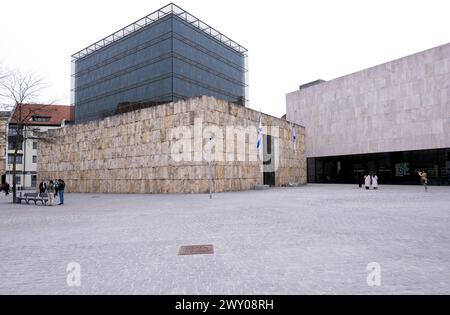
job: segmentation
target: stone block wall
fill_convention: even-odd
[[[251,189],[263,182],[261,153],[256,150],[257,127],[260,113],[247,108],[209,97],[201,97],[147,108],[83,124],[74,125],[47,132],[51,142],[40,142],[38,146],[38,181],[61,178],[65,180],[68,192],[123,193],[202,193],[208,191],[210,171],[212,180],[212,188],[214,192],[234,191]],[[284,186],[291,182],[306,183],[306,160],[304,154],[305,133],[303,127],[272,116],[261,114],[265,134],[274,134],[279,159],[276,168],[276,186]],[[296,129],[297,141],[292,141],[292,129]]]

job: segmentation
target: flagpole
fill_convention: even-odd
[[[294,158],[296,157],[296,153],[297,153],[296,147],[297,137],[295,129],[295,126],[292,122],[292,138],[293,144]]]
[[[292,142],[294,154],[294,163],[296,163],[297,152],[296,145],[297,141],[297,137],[294,123],[291,124],[292,132]]]

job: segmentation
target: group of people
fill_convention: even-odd
[[[41,196],[45,193],[47,193],[49,202],[48,205],[53,207],[56,198],[58,195],[60,203],[58,205],[64,205],[64,200],[65,182],[61,179],[56,180],[51,180],[47,183],[46,181],[42,181],[39,185],[39,193]],[[3,190],[5,192],[5,196],[8,196],[10,192],[10,186],[8,182],[7,182],[1,186],[1,191]]]
[[[369,190],[371,186],[374,190],[376,190],[378,189],[378,176],[375,174],[367,174],[363,176],[362,177],[362,173],[359,177],[359,187],[361,188],[364,182],[365,189],[368,190]]]
[[[362,173],[359,175],[358,182],[360,189],[364,183],[366,190],[369,190],[372,186],[374,190],[378,189],[378,178],[376,174],[370,175],[368,174],[363,176]],[[427,174],[426,170],[421,170],[416,173],[420,176],[420,181],[426,191],[428,190],[427,185],[428,183]]]
[[[64,203],[64,198],[65,182],[61,179],[57,179],[59,180],[50,180],[49,183],[42,181],[39,185],[39,191],[40,195],[47,193],[49,200],[48,205],[53,207],[56,196],[60,197],[59,198],[60,203],[57,205],[63,205]]]

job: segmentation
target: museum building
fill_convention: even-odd
[[[306,148],[308,183],[355,183],[361,174],[376,174],[381,184],[419,184],[418,170],[427,170],[430,185],[450,185],[450,44],[446,44],[329,81],[319,80],[300,86],[299,90],[286,94],[286,119],[306,127]]]

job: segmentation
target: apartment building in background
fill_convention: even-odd
[[[8,120],[10,116],[11,112],[9,111],[0,111],[0,179],[0,185],[4,184],[6,180],[6,146],[7,148],[6,133]]]
[[[13,113],[7,127],[6,164],[5,180],[12,186],[14,152],[16,146],[18,122],[22,122],[23,130],[23,141],[18,141],[18,153],[16,159],[16,186],[20,189],[36,188],[38,151],[37,150],[39,141],[47,141],[49,140],[45,134],[41,136],[41,133],[50,129],[60,128],[72,123],[74,119],[74,106],[60,105],[30,104],[22,104],[17,106],[13,109]],[[58,158],[56,155],[55,162]]]

